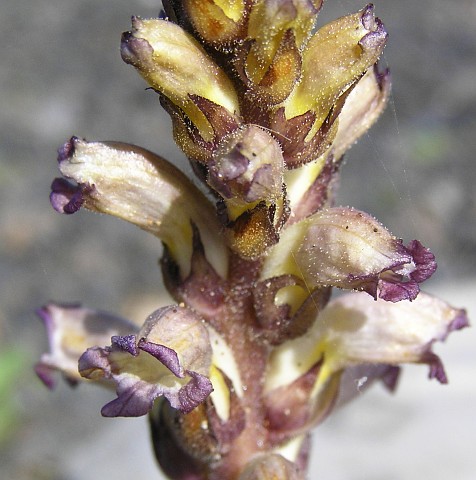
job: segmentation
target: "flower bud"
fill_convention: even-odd
[[[377,61],[383,50],[387,35],[382,24],[379,19],[374,17],[373,6],[369,4],[365,9],[355,14],[343,17],[326,25],[316,32],[309,42],[303,53],[302,79],[284,103],[286,119],[290,119],[303,114],[310,110],[314,112],[316,117],[308,137],[312,137],[321,125],[340,95],[372,66]]]
[[[189,34],[180,27],[169,21],[157,19],[142,20],[134,16],[132,20],[132,31],[123,34],[121,45],[121,54],[124,61],[134,66],[149,84],[153,88],[165,96],[185,113],[195,125],[206,140],[210,140],[213,136],[213,131],[206,117],[191,99],[189,95],[198,95],[226,108],[231,114],[239,111],[238,101],[232,83],[223,71],[207,54],[199,43]]]
[[[246,125],[223,139],[214,153],[212,163],[209,168],[209,176],[208,181],[209,185],[222,195],[228,206],[242,210],[252,204],[263,200],[267,202],[274,202],[282,196],[282,190],[284,163],[279,144],[272,136],[260,127],[253,125]]]

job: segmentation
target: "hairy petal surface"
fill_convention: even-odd
[[[419,292],[418,284],[428,278],[436,269],[434,258],[430,251],[414,240],[406,248],[400,239],[393,236],[378,222],[368,214],[351,208],[336,207],[320,211],[303,220],[288,227],[282,232],[280,241],[271,251],[264,264],[262,275],[263,279],[290,273],[302,278],[309,288],[333,286],[345,289],[353,289],[364,290],[375,298],[379,297],[393,302],[406,299],[414,300]]]
[[[280,45],[287,32],[291,32],[297,48],[301,49],[308,39],[310,35],[319,11],[323,1],[297,0],[260,0],[255,3],[251,10],[248,26],[248,38],[253,40],[246,62],[246,69],[251,80],[256,84],[260,81],[274,59]],[[287,75],[283,70],[282,75]]]
[[[59,169],[66,179],[73,180],[76,186],[63,179],[58,179],[53,182],[50,198],[54,208],[62,213],[71,213],[82,206],[90,210],[115,216],[130,222],[160,238],[165,243],[184,277],[189,273],[193,246],[193,232],[192,223],[196,226],[205,249],[206,258],[220,275],[225,276],[227,269],[227,253],[220,236],[220,229],[214,209],[205,197],[180,170],[162,158],[144,149],[131,145],[115,142],[89,142],[73,137],[59,152]]]
[[[75,383],[82,379],[78,371],[78,360],[85,350],[93,345],[100,345],[108,343],[112,335],[124,335],[136,332],[138,328],[133,323],[112,314],[74,305],[64,305],[53,303],[49,303],[36,311],[45,326],[48,336],[50,352],[42,355],[40,361],[35,365],[35,370],[41,380],[51,389],[55,384],[54,372],[59,370],[70,383]]]
[[[208,377],[211,365],[212,352],[207,330],[199,319],[191,310],[176,306],[168,306],[160,309],[150,315],[138,335],[116,336],[111,338],[111,345],[104,348],[96,347],[88,349],[79,360],[79,371],[83,377],[93,380],[111,380],[116,384],[117,398],[103,407],[102,414],[109,417],[122,416],[142,416],[150,411],[156,398],[163,396],[168,399],[172,407],[184,413],[188,413],[207,398],[212,390],[212,385]]]
[[[376,62],[382,53],[386,40],[387,34],[380,20],[374,17],[373,6],[370,5],[357,13],[340,18],[319,29],[309,42],[303,53],[303,75],[301,81],[284,103],[286,119],[292,118],[311,110],[316,113],[316,128],[321,125],[339,96]]]
[[[224,138],[214,153],[213,161],[210,166],[209,171],[208,184],[224,198],[229,209],[229,215],[233,220],[246,209],[256,205],[258,201],[277,202],[282,195],[282,189],[284,165],[283,157],[279,145],[268,132],[261,128],[253,125],[246,125]]]
[[[406,301],[391,303],[380,300],[374,301],[368,296],[358,293],[346,294],[330,302],[317,319],[314,325],[304,336],[290,341],[276,348],[272,353],[266,388],[270,390],[294,381],[314,366],[319,358],[323,360],[316,383],[314,393],[335,374],[348,368],[364,364],[398,365],[402,363],[427,363],[430,367],[429,377],[446,384],[447,378],[440,359],[432,351],[432,346],[435,341],[444,341],[450,332],[466,327],[469,323],[464,310],[455,308],[441,300],[422,292],[414,302]]]
[[[185,0],[182,3],[188,18],[197,32],[206,42],[218,47],[225,46],[230,42],[234,40],[238,40],[241,36],[240,34],[243,29],[243,25],[246,15],[245,0],[213,0],[209,1],[197,0]],[[169,2],[164,2],[164,5]]]

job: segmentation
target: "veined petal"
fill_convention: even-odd
[[[369,5],[358,13],[342,17],[332,22],[319,29],[309,42],[303,53],[303,74],[302,79],[284,103],[286,119],[290,119],[311,110],[316,113],[316,117],[314,130],[318,129],[341,94],[361,76],[369,68],[376,63],[384,48],[387,34],[380,20],[374,17],[373,6]]]
[[[36,372],[45,385],[51,388],[55,386],[54,371],[60,371],[69,382],[74,383],[82,379],[78,371],[78,360],[86,349],[94,345],[102,345],[108,343],[112,335],[126,335],[138,331],[137,327],[131,322],[108,313],[81,307],[77,305],[63,305],[50,303],[40,308],[36,312],[44,323],[48,337],[50,352],[42,355],[40,360],[35,367]]]
[[[390,92],[390,75],[388,71],[379,74],[376,64],[358,82],[346,99],[343,107],[339,115],[339,123],[337,133],[333,143],[333,152],[337,161],[364,132],[370,128],[380,115],[386,106]]]
[[[121,54],[124,61],[134,66],[149,84],[153,88],[167,97],[177,106],[184,111],[206,140],[211,140],[213,136],[212,128],[204,115],[189,97],[193,94],[203,97],[225,108],[231,113],[239,112],[238,100],[232,83],[224,72],[208,55],[199,43],[188,33],[179,26],[169,21],[158,19],[148,19],[144,20],[134,17],[132,21],[132,31],[123,34],[121,46]]]
[[[168,399],[172,407],[185,413],[189,412],[206,399],[213,389],[208,377],[211,365],[212,352],[207,330],[200,320],[191,310],[176,306],[169,306],[158,310],[149,316],[138,335],[117,336],[111,338],[111,346],[103,348],[97,347],[88,349],[79,360],[79,371],[83,377],[94,380],[111,380],[115,382],[118,398],[103,407],[102,412],[103,416],[142,416],[150,411],[156,398],[163,396]]]
[[[442,383],[448,383],[441,359],[431,351],[434,341],[444,341],[450,332],[461,329],[469,325],[465,310],[454,308],[445,302],[422,292],[416,300],[391,303],[380,300],[374,301],[368,296],[360,293],[350,293],[342,296],[330,302],[317,319],[313,327],[302,337],[287,342],[272,350],[265,386],[268,397],[273,398],[273,390],[279,391],[288,386],[292,388],[312,373],[317,362],[321,362],[313,388],[308,390],[309,406],[308,418],[310,422],[321,419],[312,413],[313,408],[318,412],[321,406],[319,397],[324,393],[324,404],[329,405],[333,402],[326,393],[330,384],[339,379],[342,372],[360,367],[365,374],[362,385],[355,385],[355,389],[364,388],[366,382],[381,377],[391,390],[395,386],[397,366],[404,363],[424,363],[430,365],[429,378],[435,378]],[[295,400],[292,394],[288,394],[290,401],[291,421]],[[338,397],[339,389],[332,388],[331,392],[335,401]],[[343,391],[344,400],[353,397],[348,391]],[[281,404],[280,409],[285,413],[285,408]],[[276,410],[275,416],[281,414]]]
[[[227,269],[227,253],[220,236],[219,224],[213,207],[201,192],[174,166],[160,157],[144,149],[131,145],[114,142],[88,142],[74,137],[60,149],[58,160],[61,173],[67,178],[76,182],[77,186],[72,185],[61,179],[54,181],[52,187],[51,202],[54,208],[62,213],[71,213],[83,206],[90,210],[113,215],[128,221],[157,236],[166,244],[175,261],[179,265],[181,274],[184,278],[189,274],[193,243],[193,224],[197,226],[207,259],[219,275],[225,276]]]
[[[302,279],[309,288],[324,286],[334,286],[339,288],[364,290],[375,298],[379,297],[394,302],[405,299],[414,300],[418,294],[420,283],[432,275],[436,268],[433,254],[419,242],[415,240],[406,247],[371,216],[363,212],[349,208],[336,207],[320,211],[297,223],[291,225],[282,231],[279,243],[273,247],[264,264],[261,278],[265,279],[285,274],[293,274]]]

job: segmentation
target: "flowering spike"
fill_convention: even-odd
[[[174,139],[188,159],[198,187],[167,161],[139,147],[113,142],[90,142],[74,137],[60,149],[58,159],[62,177],[52,182],[50,199],[54,210],[70,215],[82,208],[117,216],[159,237],[164,244],[161,266],[165,287],[178,304],[160,308],[148,317],[140,330],[132,323],[84,308],[49,305],[38,311],[47,329],[52,353],[43,355],[35,370],[46,385],[53,386],[53,371],[60,370],[71,384],[85,378],[116,389],[117,397],[103,407],[102,414],[107,417],[150,415],[153,447],[160,465],[171,480],[304,480],[310,448],[310,429],[377,380],[393,392],[403,362],[428,364],[430,377],[446,384],[447,376],[441,360],[432,350],[433,343],[468,325],[465,312],[421,292],[420,285],[437,269],[433,253],[416,239],[406,245],[371,216],[352,208],[336,207],[334,194],[345,152],[373,124],[388,103],[391,76],[377,67],[388,36],[372,5],[314,30],[323,0],[163,0],[164,12],[154,19],[132,18],[132,30],[122,35],[121,54],[124,61],[134,66],[159,96],[161,105],[171,117]],[[359,291],[331,300],[332,287]]]

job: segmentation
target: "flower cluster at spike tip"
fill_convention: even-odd
[[[368,213],[334,205],[334,194],[345,151],[377,120],[389,97],[390,75],[377,64],[388,38],[383,23],[375,16],[373,4],[315,30],[323,0],[165,0],[162,15],[151,19],[132,18],[132,29],[121,36],[122,60],[133,66],[156,93],[172,121],[174,139],[190,161],[200,189],[170,162],[140,147],[117,142],[99,142],[73,137],[59,149],[58,162],[62,177],[53,180],[50,201],[56,211],[70,215],[82,208],[119,217],[158,237],[164,246],[160,264],[166,288],[177,304],[157,307],[141,326],[111,314],[75,305],[48,304],[38,310],[48,333],[50,352],[42,356],[35,369],[47,387],[53,387],[57,370],[71,383],[88,380],[116,390],[116,396],[100,410],[107,417],[149,415],[155,454],[166,476],[179,480],[291,480],[305,478],[310,446],[309,432],[334,409],[359,393],[354,378],[366,378],[366,386],[378,380],[393,391],[403,362],[428,364],[430,378],[448,382],[441,360],[431,349],[435,341],[443,341],[450,332],[469,325],[464,311],[420,291],[420,285],[437,269],[433,253],[416,239],[404,244]],[[331,300],[332,287],[349,291]]]

